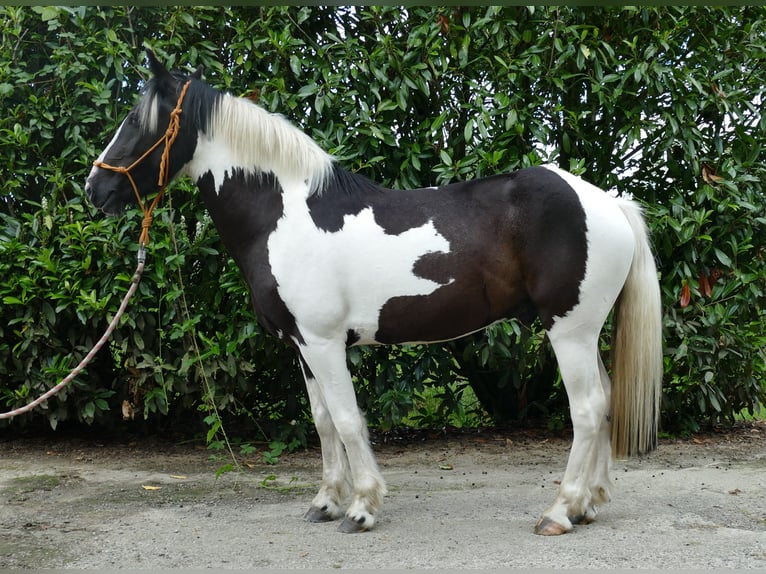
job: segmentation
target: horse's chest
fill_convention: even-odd
[[[416,274],[416,262],[429,253],[449,253],[450,244],[436,229],[431,221],[396,234],[389,234],[376,222],[372,208],[366,208],[354,215],[345,215],[341,229],[326,232],[315,225],[307,210],[288,206],[268,240],[268,259],[280,297],[295,318],[301,333],[330,338],[353,328],[363,343],[373,342],[381,308],[392,297],[429,295],[443,284]]]

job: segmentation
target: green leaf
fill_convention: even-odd
[[[42,7],[36,6],[32,8],[36,12],[41,15],[42,22],[47,22],[58,18],[60,13],[60,8],[53,6],[44,6]]]
[[[217,479],[219,478],[223,475],[229,472],[232,472],[234,469],[233,463],[228,463],[221,466],[216,470],[215,477]]]
[[[145,348],[145,344],[142,336],[139,331],[134,331],[132,334],[132,338],[135,345],[138,350],[144,350]]]
[[[56,321],[56,313],[52,306],[48,302],[44,302],[42,306],[42,311],[46,318],[48,325],[55,325]]]
[[[728,255],[727,255],[718,248],[714,248],[714,252],[718,260],[724,265],[728,267],[732,267],[732,262]]]
[[[297,55],[293,54],[290,58],[290,67],[293,73],[296,77],[300,77],[302,73],[301,62]]]
[[[298,91],[297,96],[304,98],[316,94],[318,90],[318,86],[315,84],[308,84],[301,87]]]
[[[466,142],[470,142],[473,134],[473,124],[470,120],[468,123],[467,121],[464,127],[463,135]]]

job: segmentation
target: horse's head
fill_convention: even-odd
[[[149,64],[154,77],[147,82],[142,97],[119,127],[112,140],[95,162],[86,182],[86,192],[94,205],[108,213],[119,213],[126,205],[137,202],[136,193],[143,197],[168,183],[192,157],[196,144],[197,134],[195,114],[186,113],[190,98],[183,99],[186,94],[185,86],[188,82],[201,79],[201,68],[190,75],[169,72],[156,58],[152,52],[148,51]],[[173,112],[180,105],[182,112],[178,117],[177,128],[171,128]],[[178,133],[169,138],[172,129],[177,129]],[[163,153],[167,157],[163,166]]]

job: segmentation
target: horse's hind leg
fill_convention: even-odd
[[[336,502],[335,490],[341,484],[338,470],[343,466],[337,462],[345,451],[353,489],[353,496],[344,520],[338,529],[344,532],[360,532],[372,528],[386,491],[385,484],[369,444],[366,422],[358,409],[351,377],[346,365],[345,341],[318,340],[300,346],[300,352],[307,365],[317,389],[310,391],[313,412],[316,397],[323,399],[314,415],[323,427],[322,431],[331,442],[326,454],[323,440],[323,461],[328,454],[330,461],[324,460],[325,474],[322,487],[312,506],[319,506],[319,512],[328,501]],[[334,429],[334,433],[330,431],[330,423]]]
[[[611,468],[612,457],[611,446],[611,425],[610,421],[611,389],[611,381],[599,353],[597,353],[597,360],[599,367],[600,379],[607,407],[607,415],[602,418],[597,438],[597,444],[595,450],[594,474],[592,478],[591,493],[592,514],[587,512],[584,522],[590,522],[595,516],[595,506],[609,502],[611,495],[611,481],[609,475]]]
[[[313,419],[319,436],[322,452],[323,473],[320,490],[313,500],[311,506],[304,516],[309,522],[324,522],[334,520],[343,516],[344,512],[341,506],[350,489],[350,478],[347,459],[343,444],[335,429],[321,389],[310,370],[301,359],[301,364],[309,397]]]
[[[568,532],[574,523],[591,521],[595,516],[595,505],[608,500],[608,467],[604,468],[610,454],[608,432],[608,389],[602,383],[600,362],[598,356],[598,331],[586,335],[582,329],[567,329],[568,324],[565,318],[548,332],[556,354],[570,404],[570,411],[573,427],[573,441],[567,466],[556,499],[551,507],[546,510],[534,529],[537,534],[554,535]]]
[[[609,475],[611,466],[610,423],[608,413],[603,417],[597,433],[594,446],[590,454],[591,458],[589,467],[592,471],[588,486],[590,491],[590,502],[585,508],[583,514],[577,515],[569,515],[570,521],[574,524],[587,524],[593,521],[597,514],[597,506],[610,501],[611,482]],[[597,354],[600,378],[606,404],[610,406],[611,388],[611,382],[601,357]]]

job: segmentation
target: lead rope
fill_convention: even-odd
[[[162,197],[169,183],[169,172],[170,148],[177,138],[180,127],[181,106],[191,81],[184,84],[175,107],[171,113],[168,127],[164,135],[148,150],[128,167],[112,166],[99,160],[94,161],[95,166],[127,176],[144,216],[143,218],[137,258],[138,263],[129,288],[117,312],[105,332],[81,362],[61,381],[38,398],[24,406],[7,412],[0,413],[0,420],[12,418],[30,411],[57,393],[81,373],[110,337],[126,309],[129,301],[137,289],[144,269],[146,258],[146,249],[149,239],[149,228],[153,220],[152,213]],[[159,191],[147,209],[144,203],[130,171],[140,163],[162,143],[166,143],[161,158],[158,179]]]
[[[125,310],[130,299],[136,291],[142,275],[145,264],[146,255],[145,246],[140,246],[138,252],[138,264],[132,279],[130,288],[124,297],[117,312],[104,333],[91,350],[79,364],[63,380],[33,401],[22,407],[6,412],[0,414],[0,419],[9,419],[22,414],[27,413],[57,393],[76,377],[89,363],[109,338],[116,327]]]

